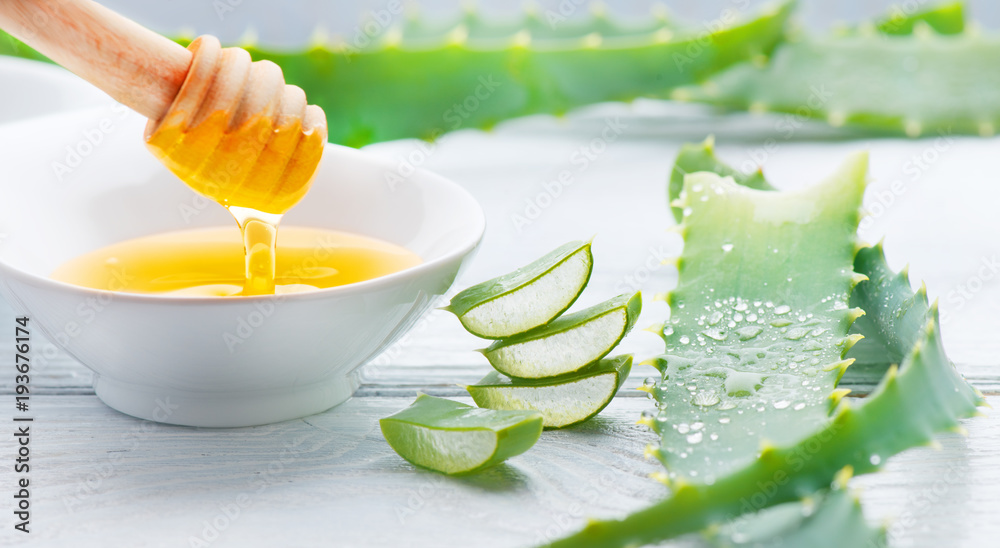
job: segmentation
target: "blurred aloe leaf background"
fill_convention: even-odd
[[[683,1],[666,3],[638,2],[542,1],[516,5],[497,1],[467,2],[285,2],[277,9],[271,3],[235,0],[152,2],[118,1],[104,4],[182,43],[199,34],[215,34],[228,44],[248,47],[256,59],[272,59],[283,67],[287,80],[300,86],[329,113],[331,142],[355,146],[403,138],[433,140],[455,129],[488,129],[505,120],[533,114],[561,115],[588,104],[653,98],[695,101],[738,110],[798,113],[807,105],[805,116],[870,132],[916,136],[947,128],[957,133],[992,135],[1000,121],[1000,80],[976,67],[1000,61],[1000,40],[979,32],[1000,17],[998,6],[982,1],[963,4],[912,0],[897,5],[880,1],[828,2]],[[35,58],[41,57],[8,36],[0,36],[0,53]],[[965,26],[963,9],[975,15],[975,22]],[[932,9],[931,17],[913,16]]]

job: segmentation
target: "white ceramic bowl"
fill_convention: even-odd
[[[0,92],[0,123],[10,122],[60,111],[94,107],[109,103],[111,99],[95,87],[61,67],[52,64],[5,56],[0,56],[0,81],[17,85],[5,85]]]
[[[15,309],[30,316],[32,326],[95,372],[94,384],[97,395],[109,406],[132,416],[168,423],[198,426],[246,426],[292,419],[323,411],[348,399],[358,387],[357,369],[406,332],[435,299],[446,291],[478,245],[485,228],[484,214],[475,200],[459,186],[431,173],[417,171],[395,186],[385,176],[397,167],[350,148],[329,145],[311,191],[286,217],[284,224],[344,230],[384,239],[415,251],[425,263],[391,275],[350,285],[281,297],[227,298],[182,298],[97,291],[53,281],[45,277],[60,263],[82,253],[122,240],[165,231],[207,226],[236,226],[223,208],[195,195],[146,152],[141,142],[141,119],[112,110],[96,109],[14,123],[0,128],[0,194],[0,235],[0,289]],[[56,166],[94,129],[108,126],[114,125],[70,173]]]

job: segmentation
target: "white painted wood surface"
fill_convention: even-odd
[[[536,447],[499,468],[477,477],[454,479],[414,469],[391,451],[379,433],[376,420],[408,404],[416,391],[459,396],[458,384],[476,381],[489,367],[473,349],[483,346],[446,313],[432,311],[405,339],[363,370],[365,383],[355,398],[340,407],[306,419],[257,428],[225,430],[192,429],[146,423],[109,410],[94,397],[87,369],[63,356],[50,357],[33,378],[33,534],[13,534],[8,501],[0,512],[0,545],[109,547],[142,546],[186,547],[199,536],[212,546],[531,546],[547,534],[560,535],[579,527],[586,517],[618,516],[663,496],[664,488],[646,476],[659,466],[642,458],[642,450],[654,437],[633,423],[649,402],[634,390],[624,390],[598,419],[575,429],[545,433]],[[487,209],[489,228],[479,257],[457,285],[462,287],[512,269],[569,240],[595,235],[595,274],[578,307],[633,289],[646,290],[647,301],[640,327],[663,318],[668,309],[648,298],[673,286],[676,274],[658,261],[680,250],[680,241],[663,230],[670,226],[664,184],[678,145],[716,132],[721,156],[738,165],[749,159],[759,159],[779,186],[789,188],[808,184],[828,174],[849,151],[867,148],[872,152],[871,206],[899,180],[903,186],[863,232],[870,241],[885,236],[889,262],[897,268],[910,261],[912,280],[926,279],[930,295],[941,298],[946,346],[961,370],[999,405],[1000,383],[1000,283],[979,273],[998,253],[1000,189],[994,172],[997,139],[916,140],[866,140],[808,123],[789,140],[775,128],[775,118],[716,117],[700,109],[640,101],[632,106],[602,106],[560,121],[545,117],[512,122],[491,133],[461,132],[443,138],[423,165],[465,185]],[[917,449],[891,459],[882,473],[857,479],[871,519],[898,518],[892,546],[995,546],[1000,531],[1000,420],[995,413],[965,422],[969,437],[942,437],[943,450]],[[609,117],[624,125],[621,136],[584,167],[575,155],[601,134]],[[638,330],[621,347],[645,358],[661,349],[658,337]],[[420,146],[410,141],[371,146],[370,153],[401,159]],[[518,229],[512,217],[547,193],[536,219]],[[12,374],[0,375],[3,408],[12,405]],[[5,462],[0,471],[0,496],[9,501],[11,471]],[[551,183],[563,169],[571,171],[573,183],[556,191]],[[914,177],[913,155],[935,156]],[[628,387],[633,387],[654,370],[637,366]],[[777,144],[764,158],[755,152],[768,137]],[[1,309],[0,325],[13,325],[9,309]],[[871,388],[862,377],[851,384],[859,393]],[[11,454],[9,436],[3,444],[4,460]]]

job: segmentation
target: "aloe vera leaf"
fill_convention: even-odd
[[[856,286],[849,299],[849,305],[867,311],[851,326],[851,332],[865,336],[848,352],[847,357],[857,360],[847,369],[847,376],[859,372],[880,376],[893,364],[899,364],[916,344],[927,318],[931,316],[926,289],[923,285],[915,293],[911,288],[906,271],[895,273],[888,266],[885,259],[882,242],[872,247],[861,247],[854,257],[854,270],[868,278]],[[677,163],[683,166],[714,164],[722,168],[716,173],[728,173],[732,170],[714,156],[711,139],[700,145],[689,145],[683,148],[677,159]],[[797,512],[800,505],[792,503],[789,512]],[[860,543],[845,543],[844,545],[863,545]],[[671,197],[676,197],[676,191],[671,190]],[[843,531],[856,532],[845,527]],[[771,188],[765,180],[764,187]]]
[[[769,190],[773,189],[764,178],[762,173],[758,171],[748,175],[721,162],[714,156],[714,136],[709,136],[706,140],[698,144],[686,143],[682,146],[673,166],[668,185],[668,191],[669,201],[672,202],[678,198],[684,183],[684,177],[689,174],[703,171],[712,172],[724,177],[732,177],[736,183],[749,188],[764,190]],[[676,205],[671,205],[671,209],[676,221],[681,223],[683,216],[683,208]]]
[[[848,351],[847,358],[856,360],[845,372],[845,378],[862,370],[869,375],[881,377],[890,365],[899,363],[913,346],[917,332],[916,324],[922,322],[928,308],[926,290],[923,286],[914,294],[905,271],[897,274],[891,271],[885,261],[881,243],[871,248],[860,248],[854,259],[854,271],[870,279],[859,283],[851,294],[848,303],[849,307],[864,310],[869,313],[858,318],[851,327],[850,333],[864,336]],[[700,144],[685,144],[678,153],[668,189],[670,201],[678,199],[680,188],[674,184],[676,174],[704,170],[724,176],[733,176],[734,181],[748,187],[765,190],[774,189],[760,171],[748,176],[724,163],[714,153],[714,138],[710,137]],[[905,321],[886,314],[885,310],[902,311]],[[871,289],[874,284],[884,286],[875,294]],[[907,330],[901,331],[896,327],[905,323]],[[899,338],[904,332],[909,335],[903,339]]]
[[[852,33],[815,38],[792,37],[776,51],[765,68],[743,64],[722,72],[701,85],[676,90],[674,98],[757,112],[772,111],[824,119],[834,126],[852,125],[881,132],[903,134],[912,137],[940,133],[993,135],[1000,119],[1000,75],[981,68],[1000,64],[1000,35],[981,36],[975,33],[939,34],[927,21],[913,20],[911,29],[923,29],[909,34]],[[945,10],[923,18],[936,21],[948,30],[942,21],[954,21],[955,13]]]
[[[400,456],[413,464],[447,474],[468,474],[488,468],[526,451],[538,440],[542,431],[542,414],[532,411],[499,411],[477,408],[454,401],[421,394],[410,406],[380,421],[380,427],[387,442]]]
[[[254,58],[271,59],[282,67],[287,80],[302,87],[311,101],[323,107],[328,117],[330,142],[359,146],[372,142],[415,137],[430,139],[457,128],[488,128],[505,119],[537,113],[561,114],[579,106],[610,100],[628,100],[641,96],[661,96],[674,87],[698,82],[722,68],[758,56],[766,56],[782,38],[785,22],[793,6],[790,2],[751,21],[706,36],[702,28],[679,31],[667,28],[630,34],[618,32],[606,37],[595,31],[580,36],[537,38],[524,29],[510,29],[504,38],[483,29],[491,25],[476,14],[466,15],[463,21],[434,39],[408,40],[406,36],[354,54],[320,49],[289,54],[249,47]],[[486,34],[491,38],[475,40]]]
[[[625,294],[575,313],[564,315],[545,325],[523,334],[497,341],[482,351],[494,369],[510,377],[526,379],[535,379],[558,376],[575,372],[607,355],[633,327],[641,311],[641,294],[637,292],[631,295]]]
[[[586,546],[595,548],[633,546],[665,540],[720,524],[742,515],[803,498],[824,489],[845,469],[858,473],[872,472],[889,457],[909,448],[931,443],[933,434],[959,428],[958,419],[973,416],[985,401],[977,390],[966,383],[945,355],[940,337],[937,305],[927,307],[921,291],[914,296],[917,303],[897,318],[898,304],[915,295],[904,290],[900,282],[905,276],[894,275],[880,280],[882,273],[890,274],[879,247],[860,249],[854,260],[859,271],[868,272],[872,279],[857,284],[865,290],[856,297],[868,305],[867,313],[888,333],[884,340],[908,347],[899,367],[892,365],[872,395],[860,401],[841,400],[832,417],[802,439],[780,447],[764,441],[754,462],[713,482],[674,481],[674,494],[665,500],[621,520],[595,521],[578,533],[550,545],[558,547]],[[923,309],[922,318],[913,313]]]
[[[960,34],[965,30],[964,4],[960,2],[952,2],[925,7],[907,15],[902,6],[895,6],[889,9],[889,13],[875,21],[876,30],[881,33],[889,35],[908,35],[913,33],[915,27],[921,23],[925,24],[938,33],[943,35]]]
[[[832,417],[802,439],[782,446],[763,443],[753,461],[740,469],[709,482],[675,481],[673,494],[665,500],[620,520],[594,521],[575,534],[550,545],[556,547],[585,546],[595,548],[635,546],[669,539],[727,521],[736,516],[802,498],[827,487],[843,468],[861,474],[873,471],[889,457],[909,448],[930,443],[935,433],[959,428],[958,418],[973,416],[984,401],[980,393],[967,384],[945,355],[940,336],[937,306],[931,304],[921,325],[910,336],[916,340],[899,367],[892,366],[872,395],[860,401],[841,400]],[[889,296],[877,292],[892,286],[872,284],[875,303]]]
[[[505,119],[537,113],[559,114],[583,105],[612,100],[629,100],[642,96],[660,97],[675,87],[699,82],[721,69],[746,60],[766,57],[784,37],[784,27],[795,1],[787,1],[756,18],[728,28],[707,30],[700,25],[681,28],[669,23],[622,25],[597,15],[583,24],[552,25],[537,12],[516,23],[490,21],[474,11],[465,14],[458,22],[445,26],[412,23],[383,31],[370,46],[357,50],[348,44],[315,47],[302,51],[280,51],[260,46],[243,45],[255,60],[268,59],[282,67],[287,82],[303,87],[311,103],[319,104],[327,114],[330,142],[352,146],[403,138],[433,138],[457,128],[488,128]],[[38,57],[36,53],[0,38],[0,53]]]
[[[601,412],[610,402],[628,377],[632,364],[632,355],[624,355],[598,361],[578,372],[553,379],[528,380],[524,379],[512,379],[494,371],[475,384],[465,387],[477,404],[482,408],[513,410],[534,410],[542,413],[544,428],[561,428],[584,422]]]
[[[947,358],[940,340],[936,305],[931,305],[925,323],[918,331],[918,341],[899,367],[892,366],[872,395],[860,401],[842,400],[832,418],[814,433],[795,443],[780,447],[765,444],[751,464],[710,484],[682,482],[676,485],[672,495],[663,501],[620,520],[593,521],[580,532],[549,545],[555,547],[621,548],[660,541],[700,530],[742,514],[796,500],[827,487],[842,468],[848,468],[859,474],[876,470],[885,459],[906,449],[930,443],[935,433],[959,428],[958,418],[974,416],[977,406],[984,404],[982,396],[964,380]]]
[[[469,332],[482,338],[495,339],[513,336],[530,330],[547,323],[561,314],[571,306],[582,292],[591,277],[593,262],[590,242],[575,241],[563,245],[528,265],[508,274],[474,285],[457,294],[446,309],[454,313]]]
[[[855,269],[869,277],[857,287],[851,297],[851,303],[872,313],[860,319],[852,328],[865,337],[850,353],[856,360],[855,365],[863,366],[875,371],[885,372],[891,364],[899,364],[916,342],[920,327],[925,321],[929,308],[926,287],[922,285],[916,292],[912,290],[906,270],[898,273],[892,271],[886,262],[882,242],[874,246],[860,249],[855,258]]]
[[[750,462],[764,439],[782,445],[801,439],[826,420],[836,384],[849,363],[842,357],[854,341],[847,336],[850,325],[862,312],[848,307],[849,292],[860,278],[852,271],[856,232],[868,161],[861,153],[850,158],[838,172],[821,184],[797,192],[776,192],[748,189],[714,173],[702,172],[686,176],[684,191],[675,203],[686,210],[681,229],[686,242],[679,263],[679,286],[668,296],[672,315],[664,329],[665,353],[654,361],[664,376],[653,392],[660,408],[657,417],[648,416],[643,420],[662,436],[657,456],[666,465],[670,479],[711,480]]]
[[[871,527],[865,519],[858,498],[843,485],[839,485],[811,504],[789,503],[765,510],[748,519],[723,527],[703,544],[717,548],[806,548],[874,547],[886,546],[886,532],[884,528]]]
[[[589,17],[566,19],[554,11],[542,12],[528,4],[521,17],[503,19],[485,18],[473,8],[466,10],[458,19],[433,21],[418,17],[408,17],[402,26],[400,40],[410,47],[438,45],[442,37],[460,26],[464,29],[471,43],[487,43],[491,40],[498,41],[497,47],[505,47],[512,36],[523,33],[532,40],[544,43],[552,40],[581,39],[596,33],[602,37],[612,37],[645,35],[666,29],[675,31],[683,30],[683,23],[670,18],[664,13],[629,22],[617,21],[598,5],[591,5]]]

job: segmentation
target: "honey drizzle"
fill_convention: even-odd
[[[278,214],[269,214],[250,208],[231,206],[227,208],[237,221],[242,235],[245,255],[245,279],[243,296],[266,295],[275,294],[275,273],[277,232],[282,216]]]

